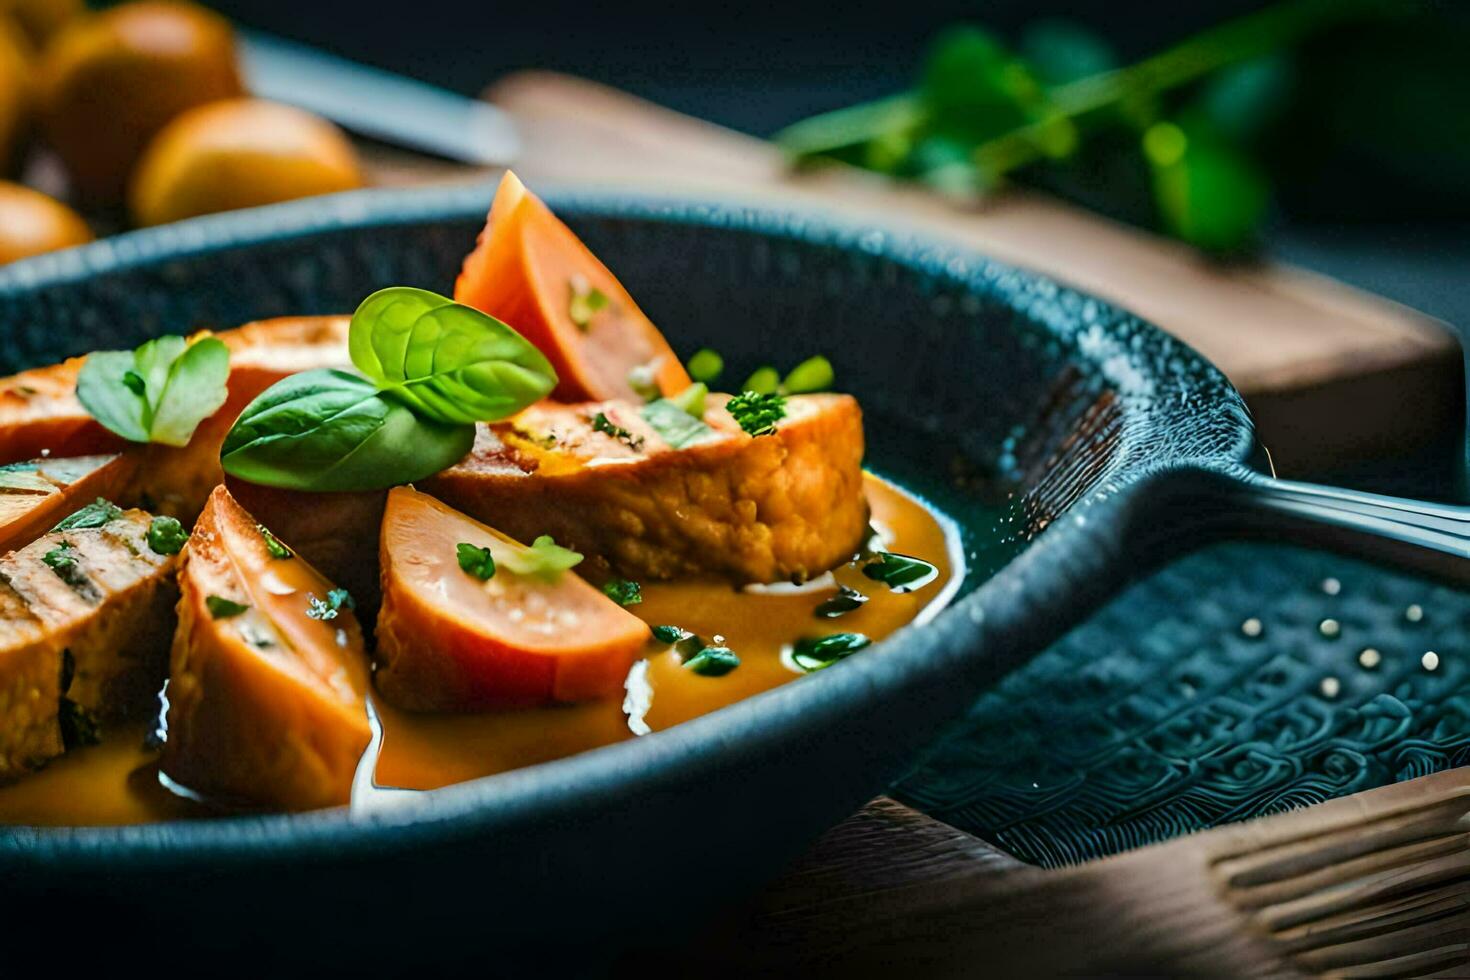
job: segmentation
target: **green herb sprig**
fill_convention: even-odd
[[[360,374],[324,369],[299,373],[276,383],[246,407],[224,442],[220,459],[226,473],[254,483],[305,491],[361,491],[381,489],[425,478],[454,464],[472,448],[475,422],[501,420],[548,395],[558,382],[555,371],[536,347],[498,319],[425,290],[395,286],[372,294],[358,308],[349,327],[349,354]]]
[[[188,539],[188,533],[177,519],[169,516],[159,516],[153,518],[150,522],[146,537],[150,549],[160,555],[175,555],[180,553]]]
[[[786,416],[785,397],[775,393],[763,394],[752,391],[746,391],[731,398],[726,405],[727,410],[744,432],[756,437],[775,433],[778,422]]]
[[[460,569],[482,581],[487,581],[495,576],[496,564],[490,549],[463,542],[456,544],[456,556]]]
[[[183,337],[169,335],[145,343],[132,351],[97,351],[87,356],[78,375],[76,394],[83,407],[106,428],[130,442],[185,446],[200,422],[216,412],[226,401],[230,354],[227,345],[212,336],[190,343]]]
[[[635,581],[619,579],[613,579],[605,583],[602,589],[603,593],[615,602],[625,607],[643,602],[640,584]]]

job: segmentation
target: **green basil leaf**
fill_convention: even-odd
[[[697,674],[714,677],[722,676],[729,673],[739,667],[740,660],[737,654],[728,647],[706,647],[683,663],[683,667]]]
[[[77,529],[88,529],[101,527],[120,517],[123,512],[121,508],[103,498],[99,497],[91,504],[86,505],[62,520],[52,528],[53,532]]]
[[[872,640],[860,633],[838,633],[820,637],[806,637],[799,639],[793,647],[792,661],[804,671],[811,672],[825,668],[870,645]]]
[[[469,423],[503,419],[548,395],[557,383],[556,373],[542,353],[512,328],[485,313],[422,290],[394,286],[369,296],[354,315],[349,334],[349,351],[357,368],[424,418],[443,423]]]
[[[226,438],[220,456],[226,473],[257,484],[309,491],[356,491],[381,489],[425,478],[455,464],[469,452],[476,433],[472,424],[449,425],[420,418],[404,404],[386,397],[368,380],[345,371],[321,369],[295,374],[277,383],[247,406]]]
[[[706,423],[692,415],[679,405],[668,399],[661,399],[645,406],[641,411],[642,417],[670,447],[680,449],[700,440],[712,431]]]
[[[130,441],[182,446],[188,443],[199,423],[219,409],[226,399],[229,370],[229,348],[216,338],[205,338],[191,344],[179,336],[165,336],[145,343],[134,351],[98,351],[88,356],[79,373],[76,390],[79,401],[104,427]]]
[[[229,372],[229,349],[220,339],[204,338],[192,344],[179,356],[172,360],[161,392],[154,407],[149,441],[172,446],[184,446],[189,442],[199,423],[216,412],[226,401]],[[150,398],[154,389],[149,381]]]

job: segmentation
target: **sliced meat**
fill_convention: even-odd
[[[297,554],[286,558],[222,486],[211,495],[186,546],[180,571],[179,621],[172,648],[166,742],[162,759],[163,772],[186,787],[222,800],[292,809],[307,809],[348,803],[356,765],[370,738],[365,701],[369,679],[362,635],[355,616],[332,584]]]
[[[59,752],[65,721],[82,726],[144,716],[156,707],[156,696],[164,677],[173,618],[175,556],[156,553],[147,541],[152,515],[137,511],[98,511],[110,517],[101,524],[51,532],[0,559],[0,730],[0,777],[12,776]]]
[[[487,223],[475,249],[466,259],[455,287],[455,301],[477,308],[507,323],[538,347],[556,369],[560,381],[552,396],[566,402],[609,399],[641,399],[654,389],[669,397],[686,389],[691,379],[665,339],[615,277],[564,223],[508,171],[499,186]]]
[[[98,498],[117,499],[131,477],[135,461],[130,457],[111,454],[37,460],[0,466],[0,554],[19,548],[45,533],[65,515]]]
[[[743,582],[804,581],[852,558],[865,536],[868,516],[861,469],[864,443],[860,408],[851,396],[822,394],[787,398],[786,416],[771,435],[746,435],[725,409],[726,396],[711,395],[705,418],[711,430],[698,441],[675,450],[644,420],[639,406],[621,402],[566,405],[542,403],[503,423],[481,427],[473,452],[463,462],[422,484],[423,489],[473,517],[525,541],[544,533],[595,561],[591,567],[637,580],[707,575]]]
[[[569,570],[541,575],[516,562],[534,550],[407,487],[389,492],[383,523],[382,546],[383,602],[377,625],[378,689],[389,702],[410,710],[462,711],[598,699],[620,694],[630,667],[649,639],[649,627]],[[460,546],[471,548],[472,570],[461,567]]]

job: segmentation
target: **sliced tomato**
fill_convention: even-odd
[[[41,536],[68,514],[98,498],[117,499],[133,473],[134,461],[131,457],[110,454],[54,459],[42,459],[0,467],[0,555],[19,548]]]
[[[644,399],[649,381],[665,396],[677,394],[690,385],[690,378],[665,339],[607,267],[510,171],[501,182],[476,248],[466,259],[455,287],[455,299],[505,321],[542,350],[558,372],[559,383],[552,396],[561,401]]]
[[[384,517],[381,550],[383,600],[377,625],[378,689],[387,700],[406,709],[450,711],[589,700],[618,695],[632,664],[649,639],[648,626],[570,571],[551,579],[514,573],[506,565],[527,547],[409,487],[390,490]],[[457,555],[461,543],[490,550],[498,570],[487,580],[461,568]]]
[[[179,625],[173,645],[169,688],[168,735],[162,759],[163,771],[177,782],[206,795],[245,803],[303,809],[343,804],[349,801],[356,766],[371,737],[364,704],[369,684],[364,638],[349,604],[332,601],[334,585],[299,556],[280,557],[253,517],[222,486],[211,495],[184,551],[180,575]]]

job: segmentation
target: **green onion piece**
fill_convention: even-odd
[[[605,595],[620,605],[625,607],[643,602],[639,583],[630,580],[614,579],[605,583],[602,589]]]
[[[257,524],[256,529],[263,539],[268,552],[273,559],[279,560],[290,559],[294,557],[294,553],[278,539],[263,525]]]
[[[796,366],[786,377],[781,387],[786,394],[797,394],[824,391],[830,389],[834,381],[834,371],[828,359],[818,354]]]
[[[713,350],[705,348],[697,351],[691,356],[686,365],[688,373],[693,381],[709,385],[713,385],[724,371],[723,357]]]
[[[188,538],[188,534],[176,518],[165,516],[152,518],[147,533],[147,542],[151,550],[160,555],[176,555],[181,551]]]
[[[807,673],[825,668],[870,645],[872,640],[860,633],[838,633],[820,637],[806,637],[797,641],[793,648],[792,661]]]
[[[862,569],[864,576],[888,585],[894,592],[910,592],[930,583],[938,576],[938,569],[932,564],[917,558],[879,551]]]
[[[671,448],[680,449],[700,440],[712,432],[708,425],[670,399],[661,399],[645,406],[641,411],[641,416]],[[703,389],[703,384],[690,387]]]
[[[208,595],[205,601],[206,606],[212,618],[216,620],[235,617],[250,609],[249,605],[236,602],[217,595]]]
[[[503,556],[500,563],[512,572],[519,575],[535,575],[549,582],[554,581],[564,572],[581,563],[584,555],[556,544],[551,536],[543,535],[536,538],[530,547],[513,549]]]
[[[780,388],[780,375],[774,367],[765,366],[758,369],[749,376],[742,387],[743,391],[761,394],[775,394]]]
[[[687,387],[683,391],[667,400],[672,404],[681,409],[693,418],[702,420],[706,410],[706,398],[709,389],[705,383],[697,382]]]
[[[753,436],[769,435],[776,431],[776,425],[786,414],[784,398],[778,394],[762,394],[751,391],[747,391],[730,399],[726,406],[727,410],[744,431]]]
[[[462,570],[483,581],[488,580],[496,574],[496,564],[490,549],[476,546],[469,543],[461,542],[456,545],[457,561]]]
[[[571,293],[568,310],[569,315],[575,325],[584,332],[589,329],[593,318],[597,313],[608,307],[610,301],[608,296],[595,287],[589,285],[583,276],[573,276],[569,284]]]
[[[694,656],[683,663],[683,667],[703,676],[722,676],[731,672],[740,665],[740,659],[735,652],[725,647],[705,647]]]

